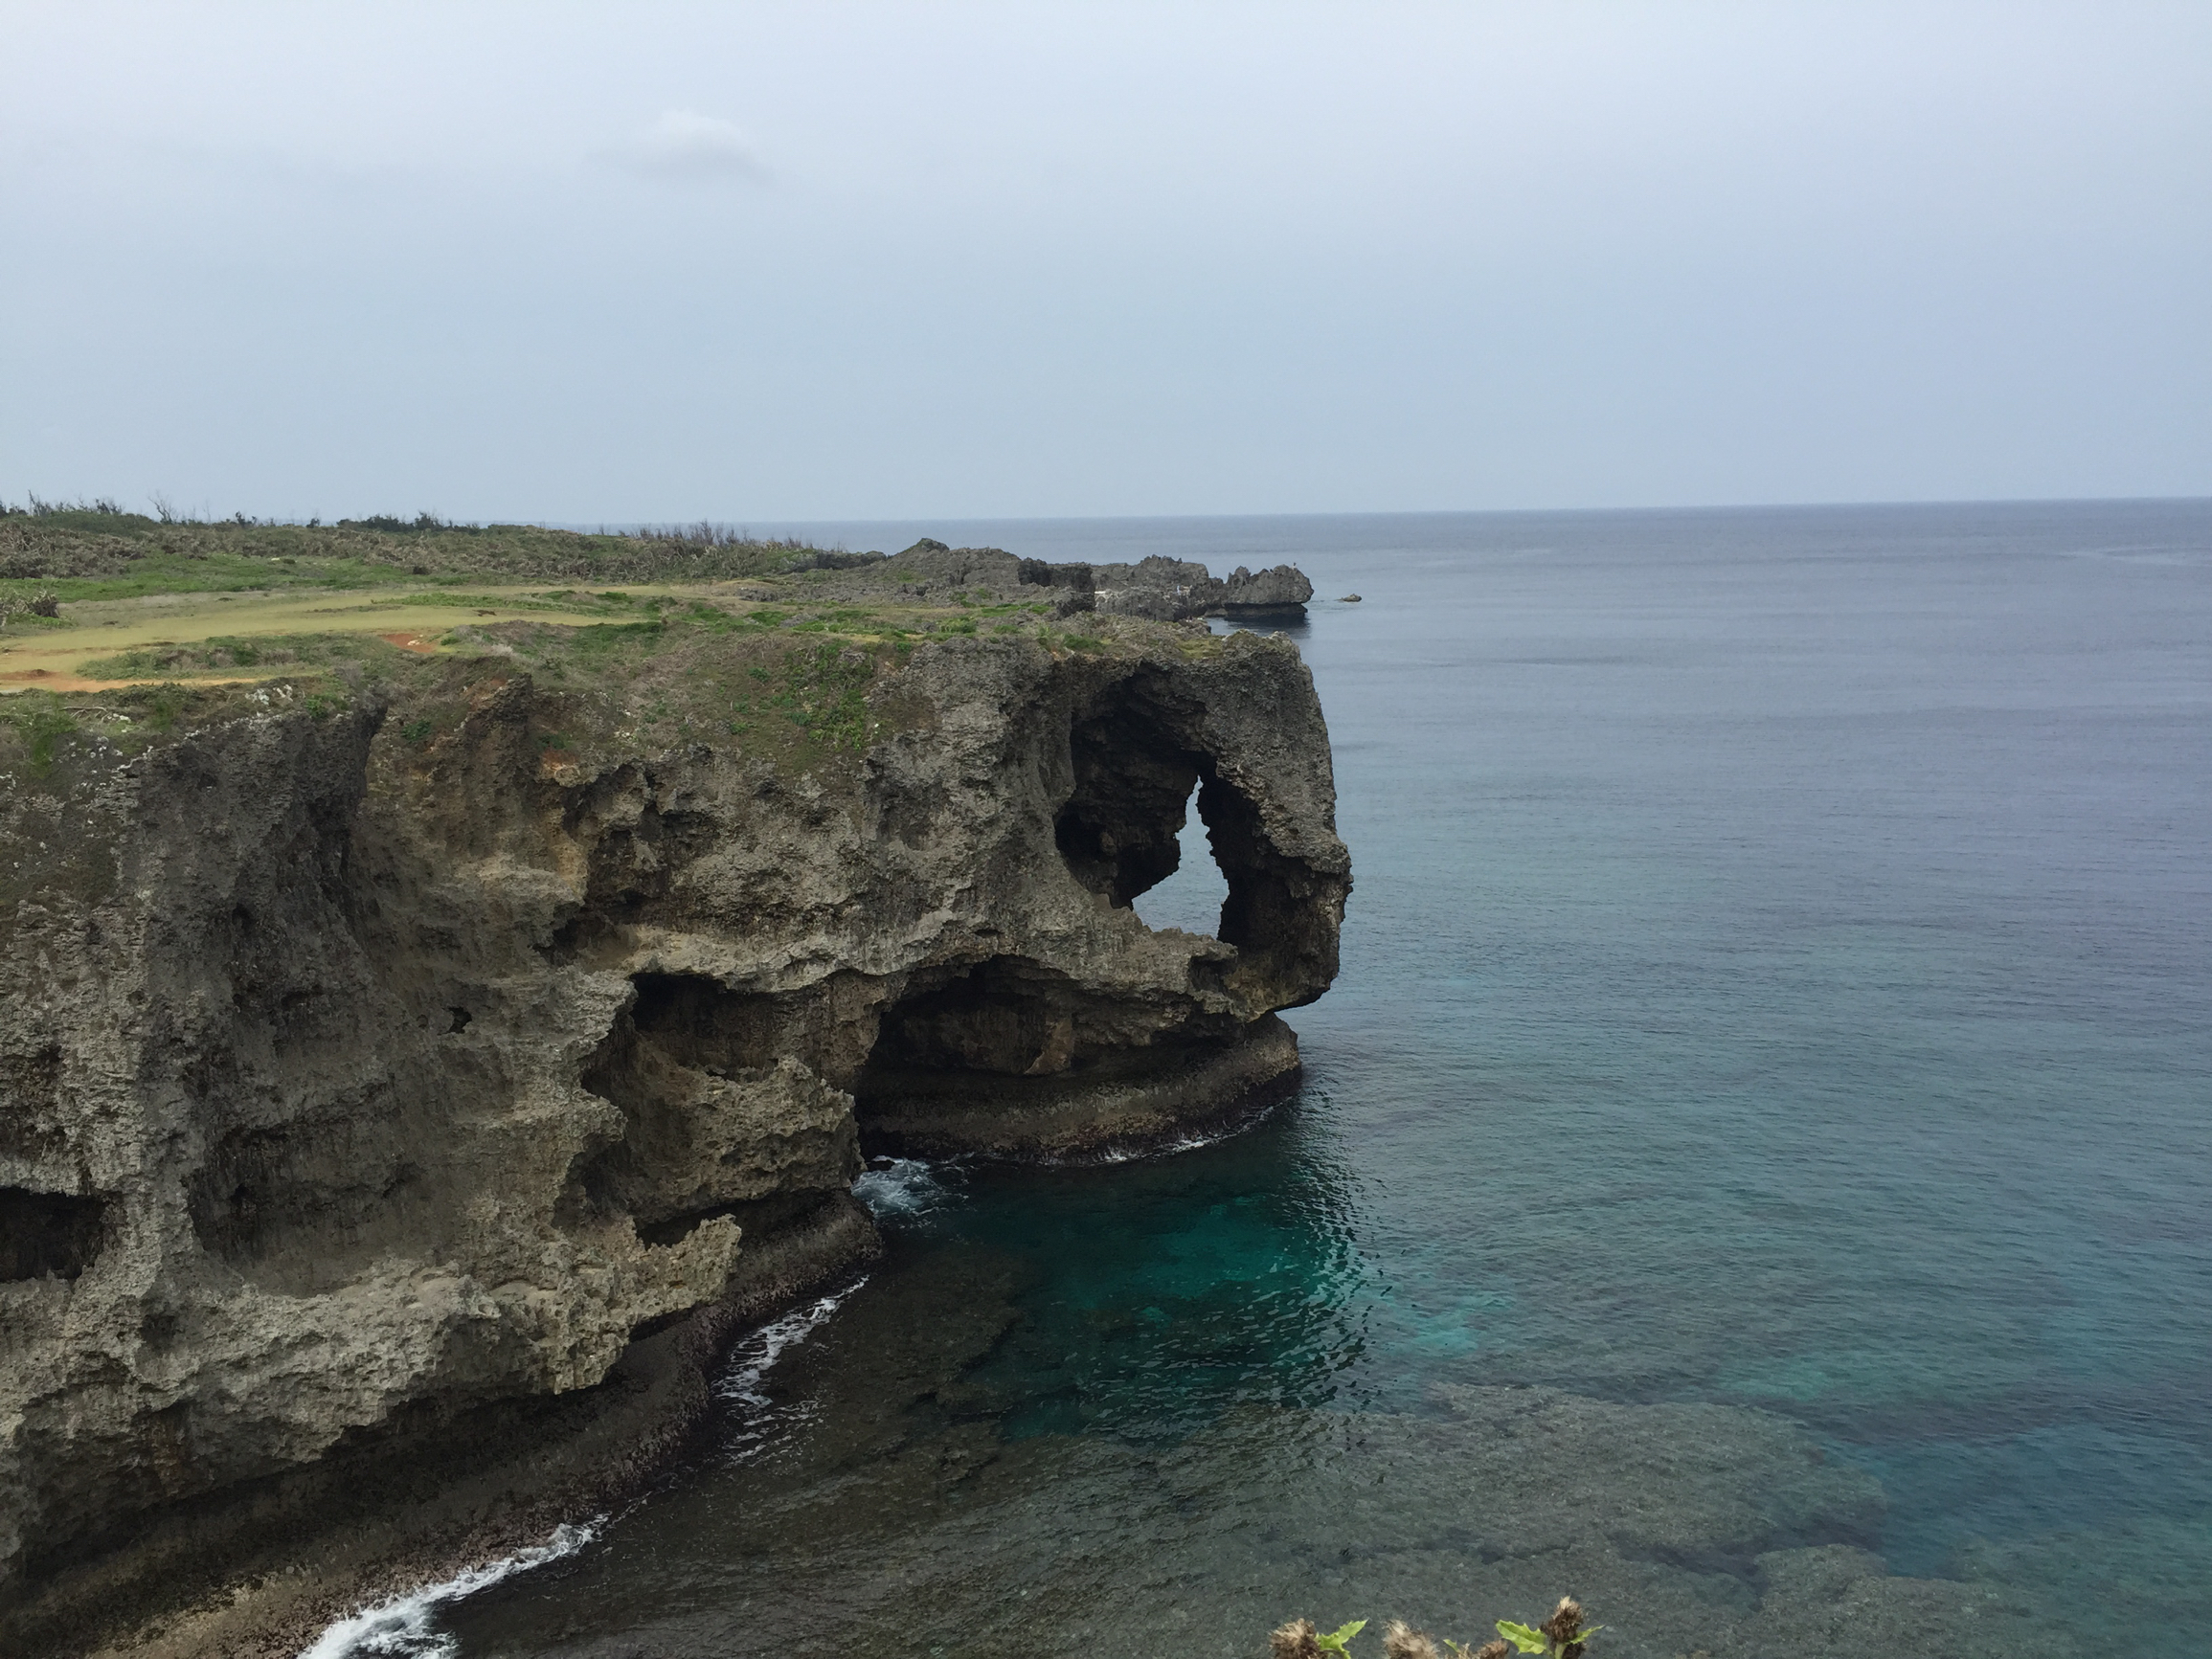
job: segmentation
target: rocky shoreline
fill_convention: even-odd
[[[630,1344],[605,1379],[578,1395],[476,1408],[417,1430],[395,1429],[358,1448],[339,1451],[302,1471],[147,1518],[137,1535],[109,1542],[85,1565],[41,1573],[42,1593],[10,1620],[9,1636],[26,1651],[172,1659],[294,1659],[329,1625],[360,1608],[482,1568],[642,1497],[690,1446],[712,1407],[711,1378],[741,1335],[865,1267],[881,1250],[870,1219],[848,1199],[756,1245],[727,1295]]]
[[[738,1333],[855,1269],[878,1245],[849,1188],[868,1148],[1052,1159],[1114,1156],[1243,1119],[1296,1087],[1297,1042],[1275,1015],[1327,989],[1349,880],[1319,702],[1289,641],[1213,635],[1152,613],[1286,603],[1280,572],[1208,585],[925,545],[894,559],[804,572],[802,588],[698,598],[612,640],[636,665],[610,687],[522,628],[482,634],[478,651],[329,699],[277,685],[152,742],[83,744],[43,771],[15,756],[0,826],[12,873],[2,931],[0,1214],[11,1246],[0,1392],[0,1634],[39,1652],[291,1653],[350,1605],[498,1555],[636,1492],[682,1447],[709,1403],[708,1374]],[[1146,929],[1130,901],[1171,872],[1193,798],[1230,888],[1216,937]],[[766,747],[745,717],[645,739],[677,700],[747,711],[756,685],[806,709],[808,746]],[[945,628],[917,645],[863,609],[949,600],[1004,636]],[[1060,637],[1029,617],[1081,619],[1091,635]]]

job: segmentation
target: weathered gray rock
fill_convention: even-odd
[[[1253,572],[1240,566],[1224,581],[1225,592],[1220,603],[1225,614],[1300,609],[1314,596],[1311,581],[1293,566],[1285,564]]]
[[[892,594],[917,600],[940,602],[956,597],[995,602],[1046,600],[1056,616],[1064,617],[1095,609],[1092,567],[1082,564],[1054,564],[1017,556],[999,549],[955,548],[926,537],[895,556],[841,568],[838,590],[852,594]]]
[[[1312,582],[1293,566],[1281,565],[1256,572],[1240,566],[1227,578],[1214,578],[1204,565],[1155,555],[1135,563],[1093,566],[1098,609],[1113,614],[1167,620],[1216,615],[1231,617],[1288,613],[1300,615],[1313,594]]]
[[[997,601],[1048,599],[1060,617],[1087,611],[1168,622],[1210,616],[1300,617],[1314,592],[1309,578],[1288,564],[1254,572],[1241,566],[1226,578],[1214,577],[1204,564],[1154,555],[1133,564],[1050,564],[989,548],[953,548],[927,537],[898,554],[843,572],[836,580],[842,592],[892,592],[918,599],[940,601],[956,595]]]
[[[1242,637],[1069,656],[1022,640],[954,639],[925,647],[869,692],[884,729],[866,753],[801,774],[705,742],[647,754],[619,734],[549,751],[546,731],[576,732],[589,711],[513,670],[476,680],[454,729],[424,746],[401,737],[407,708],[314,716],[282,704],[0,796],[0,1600],[160,1510],[280,1476],[407,1420],[598,1385],[642,1333],[727,1301],[756,1257],[790,1289],[866,1245],[844,1217],[866,1136],[1057,1155],[1160,1132],[1286,1086],[1297,1052],[1273,1012],[1317,998],[1333,976],[1349,862],[1335,833],[1328,743],[1308,674],[1288,642]],[[1192,788],[1230,886],[1218,938],[1147,930],[1129,901],[1169,872]],[[927,548],[849,574],[998,583],[999,563]]]

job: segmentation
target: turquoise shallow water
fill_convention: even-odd
[[[1711,1526],[1538,1559],[1527,1587],[1583,1572],[1654,1610],[1617,1651],[1668,1653],[1661,1605],[1736,1618],[1783,1570],[1751,1555],[1781,1542],[1871,1546],[1893,1572],[1971,1582],[2040,1625],[2154,1594],[2176,1653],[2212,1653],[2212,504],[808,527],[884,548],[928,533],[1056,559],[1170,552],[1224,568],[1295,559],[1328,599],[1298,634],[1328,711],[1356,882],[1339,986],[1294,1020],[1309,1065],[1305,1091],[1253,1133],[1161,1162],[1063,1171],[888,1169],[869,1182],[894,1245],[885,1267],[734,1396],[722,1445],[577,1555],[452,1607],[440,1626],[461,1653],[1250,1651],[1302,1584],[1353,1617],[1396,1595],[1463,1634],[1513,1606],[1451,1606],[1457,1583],[1520,1594],[1512,1554],[1477,1539],[1468,1487],[1419,1482],[1461,1449],[1393,1463],[1391,1447],[1454,1420],[1451,1389],[1542,1383],[1627,1414],[1591,1445],[1664,1495],[1634,1448],[1704,1420],[1648,1409],[1693,1401],[1762,1408],[1796,1423],[1821,1480],[1878,1479],[1886,1510],[1807,1494],[1823,1516],[1736,1545]],[[1366,1460],[1403,1494],[1387,1523],[1303,1513],[1299,1494],[1357,1489]],[[1154,924],[1206,925],[1219,878],[1195,866],[1139,902]],[[1491,1468],[1483,1524],[1541,1532],[1536,1499]],[[1874,1652],[1871,1637],[1810,1647],[1780,1631],[1757,1651]],[[1754,1461],[1738,1483],[1752,1494],[1784,1479]]]

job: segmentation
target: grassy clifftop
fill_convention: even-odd
[[[739,536],[704,527],[623,534],[387,519],[323,525],[168,522],[97,505],[0,513],[0,773],[17,784],[59,785],[79,763],[118,758],[196,725],[278,706],[332,713],[372,690],[411,746],[429,753],[477,683],[520,672],[574,708],[576,731],[549,734],[550,751],[706,742],[756,754],[783,768],[844,770],[898,704],[876,692],[923,645],[953,639],[997,639],[1056,654],[1139,650],[1168,638],[1185,654],[1209,654],[1217,643],[1201,632],[1068,611],[1050,586],[905,580],[904,561]]]
[[[705,525],[625,533],[591,533],[521,525],[455,525],[424,513],[410,521],[388,517],[301,525],[237,519],[214,522],[167,521],[102,506],[55,507],[40,504],[34,509],[0,505],[0,605],[50,593],[60,600],[115,599],[156,594],[292,589],[360,589],[493,576],[540,581],[628,582],[718,580],[859,564],[866,556],[746,536]]]

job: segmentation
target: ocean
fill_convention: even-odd
[[[889,551],[923,535],[1045,558],[1300,565],[1318,596],[1297,638],[1327,712],[1355,880],[1336,988],[1292,1015],[1307,1065],[1299,1096],[1246,1134],[1154,1159],[1062,1170],[885,1164],[863,1180],[891,1245],[873,1271],[739,1348],[710,1441],[643,1502],[476,1590],[417,1605],[381,1651],[475,1656],[1256,1654],[1284,1616],[1337,1623],[1402,1617],[1466,1641],[1572,1590],[1607,1626],[1591,1655],[1967,1652],[1956,1628],[2212,1655],[2212,502],[772,527]],[[1148,922],[1210,930],[1222,886],[1194,822],[1181,873],[1138,902]]]

